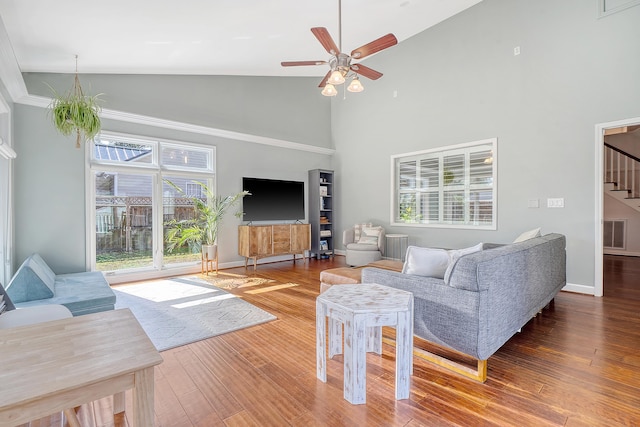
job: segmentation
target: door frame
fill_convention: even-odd
[[[604,132],[608,129],[626,126],[640,125],[640,117],[637,117],[602,123],[595,125],[595,203],[595,230],[594,243],[595,247],[594,274],[594,296],[598,297],[602,297],[604,292],[603,275],[603,258],[604,254],[603,245],[604,198]]]

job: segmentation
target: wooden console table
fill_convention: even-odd
[[[245,269],[249,258],[253,259],[254,270],[257,268],[257,259],[282,255],[293,255],[294,263],[296,258],[296,254],[301,254],[306,261],[306,253],[311,250],[311,226],[308,224],[275,224],[273,225],[243,225],[238,227],[238,251],[240,255],[245,257]]]
[[[0,427],[18,425],[37,419],[111,395],[119,394],[114,403],[114,413],[124,412],[124,400],[120,392],[133,388],[133,426],[147,427],[154,425],[154,366],[162,363],[162,358],[129,309],[119,309],[26,326],[0,330],[0,353],[1,357],[0,382],[2,389],[0,396]]]

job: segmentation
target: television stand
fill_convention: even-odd
[[[245,258],[245,268],[247,268],[248,261],[251,257],[253,260],[254,271],[257,269],[257,260],[259,259],[284,255],[293,255],[293,261],[295,262],[297,254],[301,254],[304,261],[306,261],[308,251],[311,249],[311,228],[310,224],[273,224],[269,225],[240,225],[238,229],[238,253]]]

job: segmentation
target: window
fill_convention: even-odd
[[[392,174],[394,181],[392,188],[392,198],[393,202],[391,223],[395,225],[430,226],[458,228],[496,229],[496,205],[497,138],[453,146],[392,156]]]
[[[199,248],[184,246],[170,252],[164,250],[165,235],[168,229],[166,223],[172,220],[190,220],[194,214],[191,196],[206,197],[199,182],[215,189],[215,148],[170,141],[153,140],[142,137],[103,133],[93,141],[90,153],[90,174],[92,194],[88,208],[92,219],[89,247],[91,251],[92,269],[113,273],[140,270],[156,270],[169,267],[190,265],[200,261]],[[177,191],[168,181],[183,189],[184,195]]]

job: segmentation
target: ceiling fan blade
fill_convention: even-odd
[[[351,70],[358,74],[368,78],[372,80],[376,80],[383,76],[383,74],[377,71],[363,65],[359,64],[352,64],[351,66]]]
[[[375,40],[356,49],[351,52],[351,57],[354,59],[361,59],[365,57],[397,44],[397,40],[395,36],[390,33]]]
[[[318,65],[322,65],[327,63],[327,61],[322,60],[319,60],[315,61],[289,61],[281,62],[282,67],[297,66],[307,66]]]
[[[329,70],[329,71],[323,78],[318,87],[324,87],[327,83],[329,77],[332,72],[332,70]]]
[[[329,33],[327,29],[323,27],[315,27],[310,29],[311,31],[328,53],[332,55],[336,55],[340,53],[339,49],[336,45]]]

